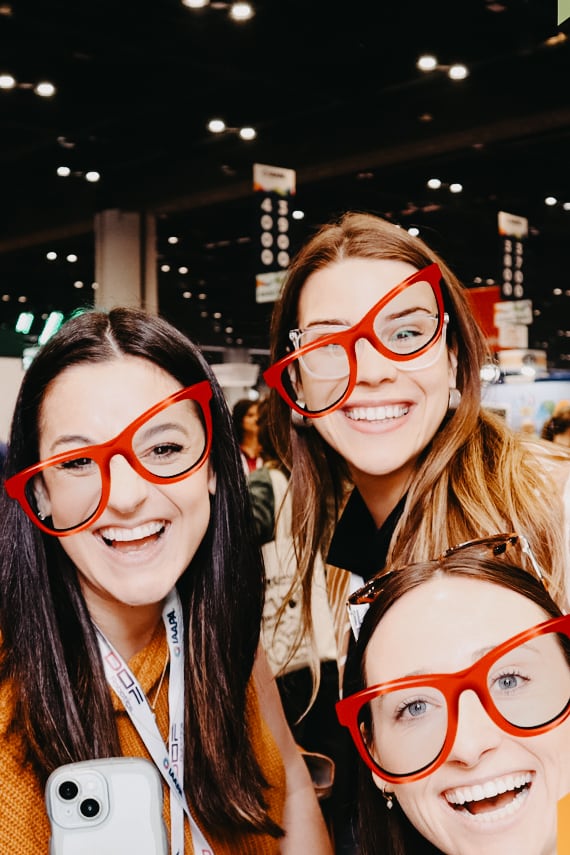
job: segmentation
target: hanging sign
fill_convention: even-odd
[[[503,239],[503,281],[501,291],[503,300],[522,299],[524,296],[524,271],[523,267],[524,255],[524,240],[528,235],[528,220],[524,217],[504,212],[498,211],[498,230]]]
[[[262,164],[253,164],[253,186],[256,203],[255,213],[257,226],[255,250],[257,254],[256,293],[256,303],[272,301],[277,299],[291,256],[291,240],[290,236],[291,216],[291,198],[296,192],[296,170]]]

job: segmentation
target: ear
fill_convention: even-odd
[[[208,462],[208,479],[207,483],[209,494],[214,495],[216,491],[216,474],[213,469],[210,462]]]
[[[35,501],[38,511],[39,516],[42,520],[51,515],[51,504],[43,477],[40,475],[34,479],[33,490]]]
[[[449,349],[448,352],[448,370],[449,384],[450,388],[455,388],[456,384],[457,364],[458,364],[457,355],[453,350]]]
[[[373,782],[378,789],[383,793],[385,789],[386,785],[386,781],[379,776],[375,773],[371,771]]]

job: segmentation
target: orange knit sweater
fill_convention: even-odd
[[[21,764],[22,750],[19,736],[6,733],[12,710],[11,690],[9,686],[2,686],[0,692],[0,855],[48,855],[49,825],[44,805],[44,794],[32,772]],[[267,726],[261,717],[253,684],[248,693],[248,715],[251,726],[253,744],[263,772],[271,787],[266,795],[272,818],[280,824],[282,819],[285,796],[285,774],[279,751]],[[166,655],[166,642],[162,624],[149,644],[129,661],[129,665],[148,697],[154,701]],[[216,855],[278,855],[279,841],[267,835],[245,834],[236,835],[231,841],[221,841],[214,830],[205,829],[206,835]],[[118,698],[112,693],[122,749],[125,756],[150,756]],[[157,723],[164,739],[168,730],[168,680],[165,679],[159,691],[155,707]],[[168,787],[164,785],[164,818],[169,831],[170,820]],[[185,855],[193,853],[189,825],[186,821]]]

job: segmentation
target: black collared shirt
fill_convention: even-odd
[[[405,496],[397,504],[381,527],[377,528],[372,517],[357,488],[354,488],[334,532],[327,557],[327,563],[357,574],[367,581],[385,567],[388,550],[395,528],[404,508]]]

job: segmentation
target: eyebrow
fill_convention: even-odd
[[[67,445],[72,443],[77,444],[77,448],[78,450],[84,447],[88,447],[97,443],[95,443],[87,437],[80,435],[63,435],[56,438],[49,448],[51,452],[48,457],[54,456],[58,453],[57,448],[61,445]],[[70,453],[75,450],[71,448]]]
[[[399,677],[372,682],[367,680],[367,685],[380,685],[416,677],[430,676],[442,674],[454,674],[466,669],[464,668],[457,669],[453,671],[434,671],[433,669],[419,668]],[[488,646],[474,651],[472,655],[471,666],[477,662],[486,655],[502,645],[504,642],[497,644]],[[537,638],[532,638],[526,642],[515,647],[514,650],[519,651],[522,650],[529,651],[536,654],[540,652],[535,642]],[[503,656],[508,656],[514,651],[510,650]]]
[[[372,305],[362,317],[353,323],[348,322],[347,320],[335,319],[318,319],[310,321],[307,325],[300,329],[306,330],[316,326],[344,326],[348,328],[355,326],[373,309],[376,304]],[[421,306],[405,307],[398,311],[393,312],[385,316],[389,320],[400,318],[418,312],[426,312],[432,314],[438,311],[437,304],[433,309],[421,304]]]

